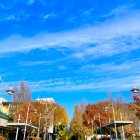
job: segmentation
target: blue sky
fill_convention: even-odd
[[[140,87],[140,36],[140,1],[136,0],[73,0],[1,0],[0,5],[0,68],[0,73],[3,79],[11,86],[13,86],[21,80],[26,80],[31,88],[33,99],[48,97],[53,97],[55,101],[63,106],[67,109],[70,119],[72,117],[75,104],[79,103],[83,101],[94,103],[108,98],[109,94],[112,93],[113,97],[116,98],[122,95],[125,101],[132,101],[130,94],[130,89],[135,85]],[[5,94],[2,88],[0,95],[10,100],[12,98]]]

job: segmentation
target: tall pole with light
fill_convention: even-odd
[[[101,123],[101,116],[99,112],[98,114],[94,116],[94,120],[95,120],[97,116],[99,120],[100,133],[101,135],[101,140],[102,140],[102,136]]]
[[[140,89],[135,86],[131,89],[131,92],[134,96],[140,92]],[[140,135],[140,125],[138,121],[138,135]],[[135,99],[134,102],[136,102]]]
[[[40,123],[42,115],[41,112],[39,116],[39,121],[38,132],[38,136],[39,138],[40,130]]]
[[[0,75],[0,80],[2,83],[2,87],[5,88],[6,88],[6,92],[10,95],[12,95],[14,93],[14,89],[13,91],[11,87],[9,87],[9,86],[2,78]]]
[[[15,140],[19,139],[18,138],[18,135],[19,127],[17,125],[16,136]],[[19,113],[18,120],[18,125],[20,121],[20,115]]]
[[[7,90],[5,91],[10,95],[12,95],[14,92],[15,91],[11,89],[13,88],[9,87],[9,85],[2,79],[1,75],[0,77],[1,87]],[[8,116],[10,105],[10,103],[9,105],[7,114]],[[1,101],[0,106],[1,104],[0,110],[1,112],[2,103]]]
[[[116,140],[118,140],[117,129],[116,123],[115,120],[116,122],[115,113],[113,102],[112,100],[111,102],[107,107],[106,105],[105,110],[106,112],[108,108],[111,108],[113,113],[114,124],[115,130]]]
[[[93,130],[93,126],[94,120],[90,120],[92,121],[88,121],[88,124],[92,123],[91,124],[92,135],[92,137],[94,133]]]
[[[123,140],[125,140],[125,136],[124,127],[122,124],[122,134]],[[122,113],[120,113],[120,117],[121,121],[123,120]]]

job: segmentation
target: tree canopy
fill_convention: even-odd
[[[32,97],[31,92],[28,85],[25,81],[21,81],[19,85],[17,85],[14,87],[13,102],[28,102],[32,100]]]

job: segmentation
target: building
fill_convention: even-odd
[[[2,97],[0,97],[0,127],[3,126],[5,126],[3,127],[7,126],[8,121],[12,120],[12,118],[8,116],[9,110],[9,108],[10,104],[7,104],[7,100]],[[6,104],[6,106],[2,105],[5,104]]]
[[[55,102],[53,98],[39,98],[39,96],[37,100],[36,98],[36,101],[41,103],[44,104],[42,103],[46,104],[44,103],[49,104],[54,104]]]

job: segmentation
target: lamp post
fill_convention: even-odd
[[[122,124],[122,134],[123,140],[125,140],[125,136],[124,127]],[[122,113],[120,113],[120,117],[121,121],[123,120],[122,117]]]
[[[18,136],[18,132],[19,128],[17,125],[16,136],[15,140],[17,140]],[[20,121],[20,115],[19,113],[18,120],[18,125]]]
[[[100,133],[101,135],[101,140],[102,140],[102,136],[101,123],[101,116],[99,112],[98,114],[94,116],[94,120],[95,120],[97,116],[99,120]]]
[[[29,102],[28,107],[26,115],[26,118],[24,131],[24,135],[23,140],[25,140],[26,132],[27,128],[27,124],[28,120],[29,112],[31,104]],[[35,110],[34,114],[35,113],[37,113],[35,108],[33,107]]]
[[[92,127],[92,137],[93,135],[93,120],[91,121]]]
[[[88,125],[89,124],[91,123],[92,135],[93,137],[93,126],[94,120],[90,121],[88,121]]]
[[[11,89],[7,83],[3,80],[1,76],[0,75],[0,80],[2,83],[1,87],[4,88],[6,88],[6,92],[10,95],[12,95],[14,92],[15,91]],[[0,102],[0,112],[2,107],[2,102]],[[7,114],[7,116],[9,112],[10,104],[9,105]]]
[[[39,116],[39,121],[38,132],[38,136],[39,138],[40,128],[40,123],[42,115],[41,112]]]
[[[139,92],[139,89],[134,86],[131,90],[131,92],[135,94]]]
[[[111,102],[107,107],[106,105],[105,110],[106,112],[108,108],[112,108],[113,116],[114,120],[114,124],[115,130],[116,140],[118,140],[117,129],[116,123],[115,120],[116,122],[115,116],[115,112],[113,102],[112,100]]]
[[[11,89],[13,88],[9,87],[9,86],[2,78],[0,75],[0,80],[3,84],[2,87],[5,88],[6,87],[7,88],[6,91],[9,95],[12,95],[14,92],[15,91]]]
[[[131,90],[132,95],[136,96],[137,93],[139,100],[140,98],[140,89],[135,86],[134,86]],[[140,135],[140,126],[138,121],[138,135]],[[134,98],[134,102],[137,103],[137,102]],[[140,112],[136,112],[139,113],[140,113]],[[138,93],[139,93],[139,94],[138,95]]]

